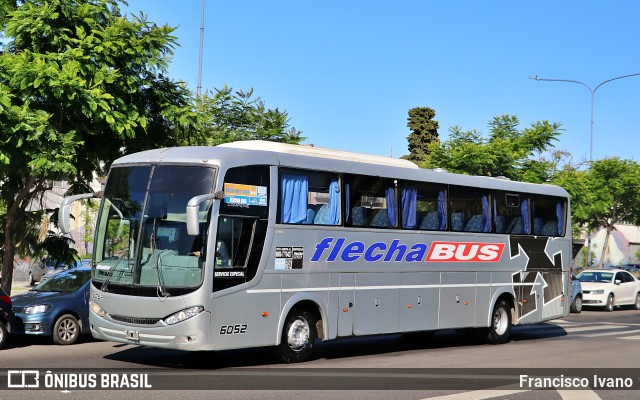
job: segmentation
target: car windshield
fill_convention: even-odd
[[[47,280],[40,283],[31,290],[45,292],[73,292],[81,288],[91,277],[91,270],[73,270],[69,270],[52,276]]]
[[[577,276],[579,281],[583,282],[611,283],[614,273],[610,272],[588,271],[584,271]]]

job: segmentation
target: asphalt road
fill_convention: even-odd
[[[436,333],[433,337],[414,335],[390,335],[340,340],[318,344],[315,358],[307,363],[288,365],[275,363],[270,349],[248,349],[231,351],[190,353],[84,339],[78,344],[69,347],[51,345],[46,339],[12,338],[7,349],[0,351],[0,367],[15,370],[48,370],[98,376],[111,372],[127,375],[138,373],[146,375],[152,388],[134,391],[92,390],[55,390],[34,392],[27,389],[0,392],[0,399],[40,398],[44,394],[49,398],[109,398],[213,398],[238,399],[261,398],[286,399],[342,398],[357,399],[436,399],[445,400],[500,399],[638,399],[640,393],[640,311],[618,310],[614,312],[588,311],[547,323],[514,328],[512,342],[496,346],[475,343],[468,333],[449,330]],[[590,387],[586,389],[572,385],[561,390],[535,390],[535,381],[520,383],[523,375],[527,377],[546,376],[550,377],[587,379]],[[632,390],[613,390],[593,387],[594,375],[602,379],[600,386],[617,378],[619,386],[632,383]]]

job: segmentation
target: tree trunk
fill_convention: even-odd
[[[599,263],[598,268],[603,268],[604,260],[605,259],[608,248],[609,247],[608,242],[612,228],[608,226],[607,226],[606,230],[606,234],[600,259]]]
[[[29,176],[24,187],[17,195],[14,201],[7,205],[5,228],[4,255],[2,266],[2,281],[1,286],[4,291],[10,295],[13,278],[14,267],[13,263],[16,249],[15,245],[18,239],[15,236],[14,228],[20,212],[26,208],[28,202],[32,195],[32,189],[36,186],[34,177]]]
[[[15,252],[15,248],[13,236],[13,228],[15,217],[15,212],[10,215],[9,209],[7,212],[5,227],[4,255],[2,267],[2,287],[3,291],[10,295],[13,278],[13,263]]]

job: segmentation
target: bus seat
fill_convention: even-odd
[[[514,217],[510,222],[507,231],[507,233],[514,234],[524,234],[524,227],[522,217]]]
[[[352,209],[351,217],[352,225],[355,226],[364,226],[366,225],[367,217],[367,210],[365,207],[357,206]]]
[[[316,215],[316,211],[312,208],[308,208],[307,211],[307,216],[303,224],[310,224],[314,223],[314,220]]]
[[[437,210],[433,210],[428,212],[422,220],[420,225],[420,229],[431,230],[438,230],[440,223],[440,216]]]
[[[541,231],[542,235],[549,236],[556,236],[558,235],[557,222],[556,220],[550,220],[546,222],[545,222],[543,226]]]
[[[456,212],[458,213],[452,213],[451,216],[451,227],[453,231],[463,231],[465,223],[465,218],[464,213],[460,212]]]
[[[317,212],[313,221],[313,224],[324,225],[329,225],[329,204],[325,204],[321,206]]]
[[[370,226],[377,227],[387,227],[390,225],[387,213],[387,209],[379,209],[373,218],[370,224]]]
[[[483,219],[482,215],[478,214],[471,217],[465,226],[464,231],[467,232],[482,232],[484,224],[483,223]]]
[[[506,220],[504,215],[498,213],[495,217],[495,223],[496,233],[505,233],[505,224]]]
[[[534,235],[540,235],[542,232],[543,224],[543,220],[540,218],[534,218],[533,221],[533,229]]]

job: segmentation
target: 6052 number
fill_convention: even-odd
[[[235,325],[222,325],[220,331],[220,335],[242,334],[245,334],[247,329],[247,325],[245,324],[237,324]]]

